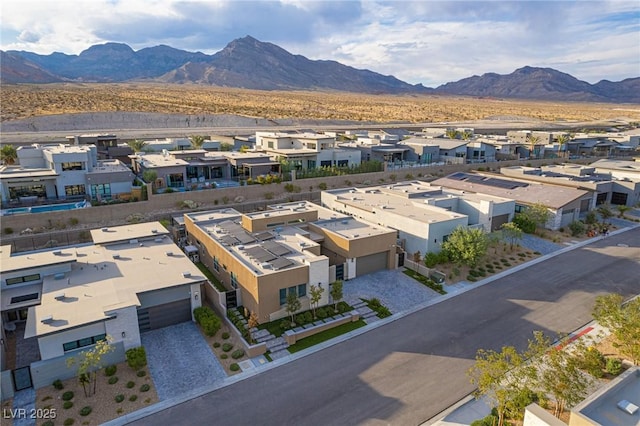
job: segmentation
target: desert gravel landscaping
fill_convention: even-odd
[[[117,370],[113,376],[107,377],[104,369],[98,373],[98,380],[96,392],[93,396],[86,397],[82,388],[76,377],[62,381],[64,388],[59,390],[52,385],[36,390],[36,409],[55,409],[56,418],[52,421],[54,425],[98,425],[158,402],[158,398],[153,381],[146,367],[139,370],[145,374],[140,378],[143,373],[137,372],[128,366],[126,362],[117,365]],[[65,410],[63,396],[68,391],[73,392],[73,397],[69,400],[73,405]],[[83,407],[91,407],[91,412],[83,417],[80,412]],[[37,425],[52,425],[43,419],[37,421]],[[117,376],[117,382],[109,385],[109,379]],[[116,401],[118,394],[123,396],[121,403]],[[149,389],[143,392],[143,385],[148,385]]]

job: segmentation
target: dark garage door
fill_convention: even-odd
[[[138,318],[140,331],[142,332],[177,324],[182,322],[191,321],[191,307],[190,298],[169,303],[141,309],[138,309]]]
[[[379,253],[370,255],[357,258],[356,263],[356,276],[359,276],[374,272],[388,268],[387,267],[387,262],[388,252]]]
[[[508,222],[509,215],[507,214],[503,214],[505,215],[499,215],[492,217],[491,230],[492,232],[500,229],[503,224]]]

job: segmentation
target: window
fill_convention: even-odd
[[[628,196],[626,193],[616,192],[612,192],[611,203],[613,205],[626,205]]]
[[[307,168],[310,169],[315,169],[316,167],[316,161],[314,160],[307,160]]]
[[[331,165],[331,160],[324,160],[326,161],[321,161],[321,167],[331,167],[332,163]]]
[[[82,162],[62,162],[61,165],[62,171],[72,171],[85,170],[84,163]]]
[[[516,204],[514,209],[515,213],[520,213],[524,211],[526,207],[526,206]]]
[[[337,162],[337,166],[340,167],[348,167],[348,160],[338,160]]]
[[[33,275],[29,275],[21,277],[10,278],[6,279],[6,285],[11,285],[29,282],[32,281],[37,281],[41,279],[40,274],[31,274]]]
[[[111,198],[111,192],[110,185],[108,182],[107,184],[103,184],[91,185],[91,192],[92,196],[95,200],[97,198],[106,199]]]
[[[98,342],[106,339],[106,334],[101,334],[94,336],[85,338],[69,342],[63,344],[63,350],[66,352],[76,349],[92,345]]]
[[[84,195],[86,194],[85,185],[69,185],[65,186],[65,195],[68,196],[73,196]]]
[[[214,256],[213,261],[213,267],[216,272],[218,272],[220,271],[220,267],[218,258]]]
[[[267,145],[269,149],[273,149],[274,147],[274,143],[273,141],[269,141],[268,140]]]
[[[28,294],[20,296],[12,297],[10,303],[11,304],[21,303],[24,302],[32,300],[37,300],[39,297],[39,293],[30,293],[32,294]]]
[[[442,239],[443,244],[444,243],[448,241],[449,239],[449,235],[444,235]]]
[[[232,288],[237,289],[239,284],[237,279],[237,275],[235,273],[231,272],[231,284]]]
[[[287,294],[297,294],[298,298],[306,296],[306,288],[307,284],[300,284],[300,285],[288,287],[289,288],[283,288],[279,290],[279,298],[281,306],[286,304]]]

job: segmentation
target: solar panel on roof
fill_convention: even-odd
[[[267,263],[271,264],[275,271],[276,270],[282,269],[284,268],[293,265],[294,263],[290,260],[289,259],[280,257],[270,261]]]
[[[233,235],[243,244],[247,244],[256,241],[254,237],[249,234],[245,231],[243,231]]]
[[[225,243],[229,245],[234,245],[238,243],[238,240],[234,237],[230,235],[225,235],[220,238],[221,242]]]
[[[460,172],[458,172],[448,176],[450,178],[456,180],[461,180],[468,176],[466,173]]]
[[[278,256],[281,256],[290,253],[291,251],[288,247],[284,246],[281,244],[274,241],[268,241],[263,244],[264,248],[274,254]]]
[[[254,235],[255,238],[260,241],[266,241],[274,238],[274,235],[270,232],[261,232],[259,233]]]

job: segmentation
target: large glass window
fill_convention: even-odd
[[[85,185],[69,185],[65,186],[65,195],[68,196],[72,196],[85,195],[86,193]]]
[[[21,303],[24,302],[32,300],[37,300],[39,297],[39,293],[30,293],[32,294],[28,294],[20,296],[12,297],[10,303],[11,304]]]
[[[218,258],[214,256],[213,259],[213,266],[214,270],[218,272],[220,271],[220,267]]]
[[[338,160],[337,162],[337,166],[340,167],[348,167],[348,160]]]
[[[287,294],[297,294],[298,297],[306,297],[306,290],[307,284],[300,284],[300,285],[288,287],[289,288],[283,288],[279,290],[279,300],[281,306],[286,304]]]
[[[46,197],[46,190],[44,185],[30,185],[32,186],[27,186],[9,187],[9,194],[11,199],[15,199],[19,197],[35,196],[40,197]]]
[[[62,162],[61,165],[62,171],[72,171],[85,170],[84,163],[82,162]]]
[[[168,175],[168,186],[173,188],[178,187],[184,187],[184,178],[183,174],[172,174]]]
[[[108,182],[107,184],[103,184],[91,185],[91,190],[92,196],[94,199],[99,198],[103,199],[107,199],[111,198],[111,192],[110,185]]]
[[[95,344],[98,342],[106,339],[106,334],[101,334],[99,335],[93,336],[73,341],[69,342],[63,344],[63,349],[65,352]]]
[[[236,274],[232,272],[231,275],[231,284],[232,288],[237,289],[239,284],[237,279],[237,275]]]

